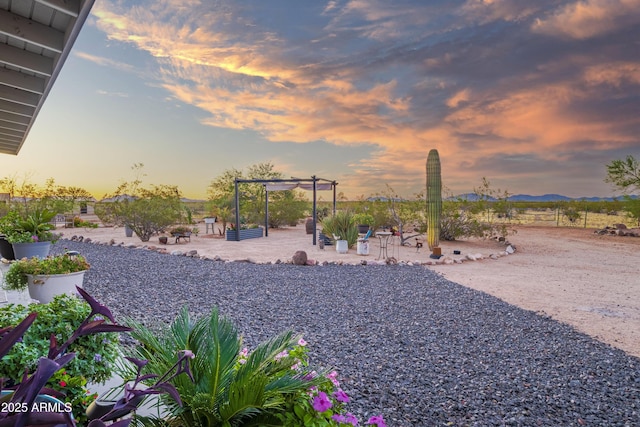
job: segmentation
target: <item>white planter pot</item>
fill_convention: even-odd
[[[360,255],[365,255],[363,256],[369,255],[369,241],[364,239],[358,239],[357,244],[357,254]]]
[[[46,275],[27,275],[28,287],[30,297],[44,304],[51,302],[56,295],[66,294],[73,295],[77,294],[76,286],[82,288],[85,271],[83,271],[66,274]]]
[[[346,254],[348,251],[348,241],[346,240],[337,240],[336,243],[336,251],[341,254]]]

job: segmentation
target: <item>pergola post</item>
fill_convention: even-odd
[[[336,211],[336,188],[337,184],[334,180],[332,183],[333,191],[333,214],[335,217]]]
[[[315,246],[317,243],[317,180],[315,175],[312,176],[313,182],[313,211],[312,215],[313,229],[313,233],[312,244]]]
[[[236,241],[240,241],[240,217],[239,190],[239,185],[238,178],[235,178],[234,182],[235,184],[235,217],[236,225],[235,223],[236,229]]]
[[[269,204],[269,192],[267,188],[266,184],[264,184],[265,194],[265,237],[268,237],[268,224],[269,212],[268,208]]]

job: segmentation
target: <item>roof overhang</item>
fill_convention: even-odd
[[[93,5],[95,0],[0,0],[0,153],[17,155],[20,150],[78,35]]]

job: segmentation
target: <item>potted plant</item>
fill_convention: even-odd
[[[358,236],[358,231],[353,219],[353,215],[348,212],[337,212],[334,216],[325,218],[322,222],[323,234],[329,237],[333,237],[336,242],[336,250],[341,253],[344,249],[344,243],[340,243],[339,248],[337,242],[337,241],[342,240],[346,241],[347,248],[349,248],[356,244]]]
[[[38,209],[22,218],[15,214],[8,221],[4,223],[2,231],[7,241],[12,244],[13,251],[16,259],[36,257],[42,258],[47,256],[50,250],[51,244],[58,240],[59,236],[51,231],[56,227],[50,223],[56,213],[43,209]]]
[[[17,228],[17,222],[19,219],[19,215],[14,211],[10,211],[5,215],[0,218],[0,256],[8,260],[14,260],[15,257],[12,245],[7,239],[7,234],[16,228]]]
[[[50,354],[51,336],[55,336],[55,342],[61,346],[73,334],[73,330],[81,326],[84,320],[91,314],[91,319],[84,322],[85,327],[90,322],[98,322],[100,318],[92,313],[92,307],[84,300],[70,295],[60,295],[49,304],[9,305],[0,308],[0,325],[11,327],[17,325],[21,319],[26,318],[31,312],[38,315],[27,331],[2,360],[0,375],[6,379],[5,385],[15,385],[20,383],[26,370],[34,372],[39,364],[40,359]],[[83,335],[68,346],[66,354],[72,353],[76,355],[61,369],[55,372],[46,384],[47,389],[55,390],[55,395],[64,402],[72,405],[73,415],[79,425],[88,425],[84,413],[89,403],[94,399],[95,395],[87,394],[87,383],[102,383],[112,378],[114,365],[120,356],[119,338],[116,333],[94,335]]]
[[[373,225],[375,220],[373,216],[369,214],[365,213],[359,213],[354,215],[353,216],[353,221],[357,226],[359,234],[366,234]]]
[[[56,295],[65,294],[75,294],[76,286],[82,287],[84,273],[91,267],[84,257],[75,253],[69,252],[62,255],[50,256],[43,258],[25,258],[12,263],[4,277],[5,289],[21,291],[28,288],[30,297],[42,303],[51,302]]]

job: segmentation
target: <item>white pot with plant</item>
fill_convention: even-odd
[[[82,287],[85,272],[91,267],[84,257],[73,252],[69,252],[62,255],[50,256],[42,259],[38,258],[22,259],[12,263],[4,278],[4,289],[22,291],[28,288],[30,297],[42,303],[51,302],[56,295],[65,294],[76,294],[76,286]]]

